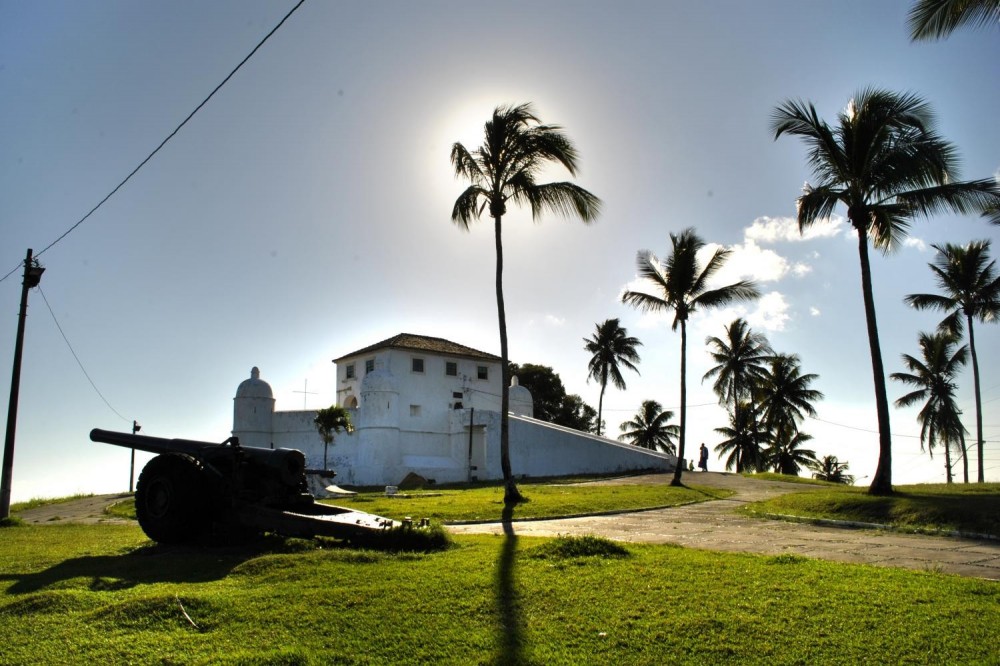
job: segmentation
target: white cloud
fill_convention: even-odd
[[[927,246],[925,242],[921,239],[916,237],[907,237],[903,242],[904,247],[911,247],[916,248],[919,252],[924,252],[927,250]]]
[[[816,317],[821,315],[821,311],[816,307],[812,305],[809,309],[809,312],[811,316]]]
[[[753,239],[747,239],[744,243],[729,247],[731,254],[722,267],[713,278],[713,284],[721,286],[745,279],[752,279],[759,282],[771,282],[778,281],[790,271],[789,262],[772,250],[760,248]],[[699,262],[703,265],[713,253],[722,246],[715,244],[708,244],[699,254]]]
[[[792,266],[791,270],[793,274],[797,277],[803,277],[808,274],[812,272],[812,266],[801,262],[797,262]]]
[[[545,325],[551,327],[562,327],[566,322],[565,318],[561,318],[551,314],[546,314],[544,320]]]
[[[796,219],[788,217],[774,218],[763,216],[754,220],[752,224],[744,230],[744,239],[765,243],[806,241],[818,238],[827,238],[839,235],[843,230],[844,219],[838,216],[834,216],[820,220],[807,227],[800,233]]]
[[[751,327],[759,328],[771,332],[784,330],[786,322],[791,318],[788,313],[789,305],[782,293],[773,291],[763,295],[755,304],[756,310],[748,314],[746,318]]]
[[[773,291],[765,294],[755,302],[738,304],[725,308],[710,310],[697,310],[692,319],[692,326],[694,327],[695,339],[699,336],[719,335],[726,325],[739,317],[743,317],[754,330],[769,332],[782,331],[790,317],[788,313],[790,307],[783,294]]]

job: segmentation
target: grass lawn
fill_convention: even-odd
[[[901,663],[996,663],[1000,641],[1000,584],[938,574],[839,564],[789,556],[770,557],[712,553],[670,546],[618,545],[595,539],[539,539],[474,536],[458,538],[450,550],[426,554],[391,554],[343,548],[332,542],[267,539],[243,548],[209,549],[160,547],[148,542],[137,526],[13,526],[0,530],[0,660],[5,664],[78,663],[249,664],[639,664],[740,662],[749,664],[894,662]]]
[[[900,529],[918,531],[935,530],[954,531],[1000,537],[1000,484],[994,483],[976,484],[926,484],[895,487],[896,494],[886,497],[868,495],[865,488],[830,484],[826,488],[779,496],[767,501],[755,503],[745,508],[748,512],[790,515],[808,518],[821,518],[891,525]]]

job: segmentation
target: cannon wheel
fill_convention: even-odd
[[[183,454],[169,453],[156,456],[143,468],[138,481],[135,498],[136,514],[139,523],[148,538],[161,543],[173,544],[193,541],[203,535],[208,525],[205,501],[207,496],[204,473],[200,464],[193,457]]]

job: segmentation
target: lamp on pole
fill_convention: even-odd
[[[14,355],[3,462],[2,473],[0,477],[0,519],[9,518],[14,449],[21,363],[27,304],[28,290],[38,286],[44,269],[32,257],[32,249],[28,249],[24,263],[24,271]]]
[[[133,493],[134,487],[135,448],[131,448],[130,474],[129,493]],[[138,433],[141,429],[141,425],[135,420],[133,420],[132,433],[134,435]]]

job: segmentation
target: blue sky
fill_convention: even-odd
[[[622,393],[609,388],[604,411],[611,434],[648,398],[677,407],[679,339],[665,320],[621,306],[618,295],[634,283],[636,251],[667,252],[669,234],[693,225],[705,240],[734,249],[732,276],[758,278],[767,297],[742,309],[703,314],[691,323],[689,367],[690,442],[715,444],[726,417],[701,375],[711,366],[701,341],[740,313],[780,351],[797,353],[826,398],[805,426],[818,453],[839,455],[860,478],[873,474],[878,444],[856,245],[839,217],[805,240],[788,232],[800,186],[809,178],[800,141],[770,136],[769,115],[786,98],[809,99],[831,121],[858,89],[871,85],[918,93],[933,105],[941,133],[958,147],[966,179],[1000,174],[1000,32],[965,30],[942,42],[912,44],[904,26],[909,0],[708,2],[356,3],[308,0],[248,63],[136,177],[79,228],[42,255],[44,296],[31,292],[22,378],[13,499],[127,489],[128,451],[89,442],[91,427],[128,430],[134,417],[148,434],[222,441],[229,433],[235,388],[257,364],[283,409],[301,409],[306,380],[310,409],[331,404],[335,395],[332,358],[403,331],[438,336],[498,354],[490,223],[463,232],[450,221],[451,206],[462,189],[447,163],[451,142],[479,145],[483,123],[496,104],[531,101],[544,121],[563,125],[581,152],[580,184],[604,199],[604,215],[592,226],[551,217],[535,225],[524,211],[505,217],[505,290],[512,361],[551,364],[569,389],[596,407],[599,387],[587,381],[583,341],[598,322],[613,316],[644,342],[640,372]],[[289,2],[0,2],[0,275],[53,241],[95,205],[183,119],[294,5]],[[930,244],[989,238],[1000,256],[1000,229],[975,218],[941,217],[914,223],[911,244],[888,257],[873,255],[875,290],[887,372],[900,371],[899,354],[916,352],[916,332],[934,328],[936,316],[907,310],[903,295],[933,290]],[[1000,480],[1000,327],[978,329],[989,479]],[[943,458],[920,453],[914,410],[892,410],[896,482],[944,481]],[[0,369],[12,363],[20,278],[0,282]],[[46,306],[46,300],[91,378],[116,411],[107,408],[76,364]],[[958,396],[972,429],[973,405],[969,372]]]

